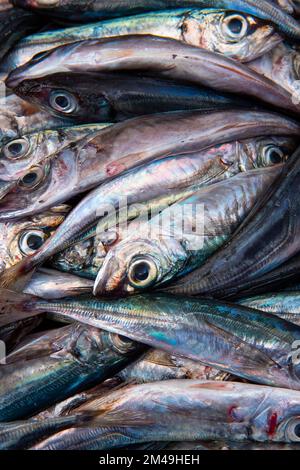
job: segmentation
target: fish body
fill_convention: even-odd
[[[73,145],[91,134],[95,134],[108,125],[108,124],[65,127],[58,129],[49,129],[31,133],[20,136],[16,139],[9,140],[4,144],[0,150],[0,179],[3,181],[19,181],[29,170],[42,162],[46,162],[49,158],[71,145]]]
[[[131,444],[156,441],[209,440],[223,441],[227,439],[240,442],[293,443],[299,443],[298,429],[299,419],[299,392],[277,388],[230,382],[186,381],[177,380],[138,385],[130,385],[125,389],[113,392],[109,396],[89,404],[89,409],[105,410],[105,421],[112,420],[111,427],[98,426],[92,428],[69,429],[56,434],[33,448],[45,450],[71,449],[98,450],[122,447]],[[131,424],[130,416],[137,421]]]
[[[257,296],[241,299],[237,302],[241,305],[244,305],[249,307],[255,309],[271,313],[276,315],[300,326],[300,295],[297,291],[295,292],[281,292],[267,293],[263,295]]]
[[[5,71],[10,71],[26,63],[35,55],[62,45],[73,43],[78,41],[136,34],[149,34],[157,36],[171,38],[192,45],[205,48],[212,51],[221,53],[241,61],[253,60],[269,50],[281,41],[281,36],[275,32],[272,24],[267,24],[252,16],[242,13],[238,14],[221,10],[211,9],[207,10],[195,9],[182,9],[150,12],[89,24],[43,32],[28,36],[19,42],[1,64],[1,68]],[[240,33],[233,36],[230,29],[231,18],[237,20],[241,26]]]
[[[40,347],[38,343],[31,351],[30,344],[23,352],[23,356],[28,357],[33,350],[33,359],[24,359],[15,363],[9,363],[1,367],[0,372],[1,376],[0,393],[0,416],[1,422],[17,420],[31,416],[59,401],[85,389],[94,386],[117,372],[135,358],[141,346],[136,346],[133,342],[123,341],[119,336],[113,336],[95,329],[73,324],[64,328],[57,334],[61,337],[54,343],[49,343],[53,334],[57,336],[56,332],[50,334],[50,338],[46,337],[40,339]]]
[[[86,279],[80,278],[74,275],[44,268],[40,268],[33,276],[29,283],[25,286],[24,293],[47,299],[54,299],[83,294],[92,292],[93,286],[93,282]]]
[[[276,130],[279,135],[297,135],[300,127],[291,120],[267,113],[239,111],[217,113],[218,119],[214,121],[216,114],[200,115],[195,112],[171,113],[142,117],[140,121],[130,120],[101,131],[101,144],[108,138],[109,164],[105,150],[101,147],[105,163],[103,174],[113,176],[141,162],[141,156],[144,162],[170,153],[175,150],[187,152],[208,147],[214,140],[215,146],[218,141],[233,141],[230,137],[241,138],[268,135]],[[169,170],[177,159],[170,157],[162,160],[158,160],[124,173],[121,177],[109,180],[88,194],[69,215],[65,222],[42,248],[13,271],[7,271],[1,278],[2,285],[9,285],[12,277],[29,271],[34,267],[70,245],[73,239],[106,214],[120,205],[120,197],[126,197],[126,204],[146,202],[160,195],[172,195],[178,186],[179,178],[184,177],[181,187],[191,187],[195,181],[197,185],[207,182],[207,174],[203,172],[203,168],[190,166],[188,178],[185,170],[175,163],[175,172]],[[18,202],[19,209],[8,211],[9,202],[1,204],[0,220],[15,218],[39,211],[40,199],[28,207],[28,197],[33,198],[32,193],[12,198],[12,207]],[[79,185],[79,194],[80,186],[86,190],[95,178],[93,173],[88,181],[83,172]],[[153,131],[157,130],[156,123],[160,123],[160,130],[163,140],[154,139]],[[141,140],[139,124],[146,129],[145,139]],[[116,169],[114,163],[114,154],[118,155],[119,161]],[[129,129],[131,140],[124,138]],[[38,188],[37,194],[44,194],[43,188]],[[119,136],[120,146],[112,136]],[[101,181],[97,174],[97,184]],[[182,125],[183,133],[178,132]],[[67,159],[67,152],[62,153]],[[163,173],[158,168],[164,168]],[[200,180],[200,174],[204,179]],[[10,279],[6,281],[7,275]],[[141,147],[140,151],[137,142]]]
[[[213,90],[174,82],[146,77],[137,77],[130,75],[106,75],[87,73],[64,74],[60,73],[37,80],[24,80],[17,90],[18,95],[46,111],[58,117],[72,119],[77,122],[116,122],[142,115],[172,111],[189,110],[196,109],[202,112],[226,109],[251,108],[249,101],[225,94],[219,93]]]
[[[298,326],[272,315],[242,306],[209,300],[168,296],[161,294],[150,293],[117,300],[108,300],[88,297],[53,301],[48,301],[37,299],[25,299],[22,304],[25,311],[58,313],[63,318],[78,321],[122,335],[166,352],[199,361],[203,364],[258,383],[289,388],[300,389],[298,362],[293,362],[293,345],[300,340],[300,330]]]
[[[272,281],[272,271],[279,268],[299,253],[298,236],[299,228],[299,206],[296,194],[300,178],[299,151],[297,151],[287,163],[280,177],[270,187],[265,196],[248,216],[242,225],[221,251],[212,256],[204,266],[196,270],[166,289],[171,292],[192,295],[212,295],[218,297],[241,295],[243,291],[251,289],[251,285],[260,284],[260,279],[267,274]]]
[[[94,289],[95,295],[114,294],[125,295],[130,294],[171,282],[174,278],[183,276],[204,263],[207,259],[227,241],[251,210],[260,197],[281,172],[281,165],[270,168],[266,168],[239,174],[229,179],[199,190],[189,197],[180,201],[156,215],[148,222],[143,221],[132,229],[129,224],[127,236],[110,249],[96,278]],[[144,272],[140,280],[140,271]]]
[[[6,84],[9,88],[16,89],[23,80],[39,78],[55,73],[66,72],[70,73],[75,72],[130,72],[134,71],[150,73],[160,77],[186,81],[198,85],[209,87],[222,92],[236,93],[259,100],[270,105],[295,113],[299,113],[300,105],[292,102],[291,96],[285,89],[240,63],[234,60],[215,53],[170,39],[151,36],[127,36],[122,37],[85,41],[59,47],[42,55],[35,56],[30,62],[14,70],[7,78]]]
[[[184,7],[205,8],[211,7],[224,9],[230,11],[234,10],[242,13],[246,13],[271,22],[278,27],[280,31],[295,39],[299,38],[299,26],[295,20],[277,5],[267,0],[261,0],[258,2],[255,0],[153,0],[96,0],[88,3],[80,1],[65,0],[57,2],[50,1],[46,2],[42,1],[26,0],[14,0],[14,4],[21,7],[32,8],[52,15],[79,21],[86,21],[96,19],[108,18],[118,16],[125,16],[129,14],[134,14],[147,11],[160,10],[164,10],[167,8],[180,8]]]

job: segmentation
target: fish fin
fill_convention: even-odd
[[[21,292],[24,288],[31,278],[34,272],[30,257],[25,258],[16,264],[5,270],[0,276],[0,287],[7,288],[11,288],[17,292]]]
[[[153,420],[149,418],[145,418],[142,413],[138,412],[134,412],[131,410],[125,411],[124,409],[120,414],[118,411],[106,412],[106,410],[86,410],[76,414],[77,417],[76,422],[76,426],[82,426],[86,425],[91,426],[99,426],[103,427],[118,426],[128,426],[133,427],[138,426],[142,426],[154,424]]]

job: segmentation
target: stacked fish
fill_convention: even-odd
[[[300,449],[300,195],[300,19],[299,0],[44,0],[0,0],[0,71],[3,91],[0,108],[0,449],[78,450],[131,449]]]

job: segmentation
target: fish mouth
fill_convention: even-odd
[[[98,272],[95,282],[94,281],[93,294],[95,296],[113,296],[120,292],[122,288],[122,280],[125,275],[125,271],[124,274],[122,268],[120,265],[119,259],[115,256],[110,256],[108,254],[106,259]]]
[[[281,35],[276,32],[275,33],[273,28],[267,27],[269,31],[264,33],[263,36],[263,41],[261,41],[260,45],[255,47],[255,49],[254,47],[255,53],[251,58],[247,60],[243,60],[244,63],[250,63],[254,60],[255,60],[272,50],[281,43],[282,43],[284,39]]]

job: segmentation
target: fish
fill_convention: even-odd
[[[226,380],[231,376],[216,369],[215,369],[199,364],[199,362],[190,360],[179,356],[175,356],[160,350],[152,349],[144,354],[141,358],[134,362],[118,373],[117,377],[121,379],[126,383],[132,381],[135,383],[147,383],[157,381],[177,379],[188,379],[217,380]]]
[[[252,70],[245,65],[216,53],[181,43],[175,40],[145,35],[146,36],[128,36],[96,40],[89,40],[58,47],[51,51],[36,56],[26,64],[12,71],[6,80],[7,87],[15,90],[23,80],[39,78],[52,74],[62,72],[69,73],[82,71],[87,72],[130,72],[134,71],[150,73],[158,77],[168,78],[185,81],[200,86],[205,86],[223,92],[237,93],[243,96],[257,99],[269,105],[284,109],[284,111],[299,114],[300,105],[294,104],[291,96],[284,88]]]
[[[128,226],[128,235],[109,250],[99,271],[94,286],[94,295],[128,295],[169,283],[175,278],[183,276],[204,264],[207,259],[227,241],[269,186],[279,175],[282,169],[281,165],[275,167],[256,170],[239,174],[222,182],[202,188],[191,196],[180,201],[151,218],[149,222],[142,221],[132,229]]]
[[[239,299],[236,303],[255,309],[271,313],[287,320],[300,326],[300,293],[297,291],[293,292],[273,292],[262,294],[262,295]]]
[[[83,73],[76,73],[68,74],[58,73],[36,80],[24,80],[16,90],[20,97],[31,102],[38,107],[58,117],[71,119],[78,123],[95,122],[116,122],[142,115],[171,111],[190,110],[195,109],[203,112],[226,109],[251,108],[252,104],[248,101],[226,94],[219,93],[211,89],[178,83],[167,80],[162,80],[145,77],[137,77],[132,75]]]
[[[299,444],[299,392],[285,389],[232,382],[191,381],[173,380],[146,384],[130,385],[125,389],[113,392],[108,396],[90,403],[88,410],[102,410],[107,421],[111,418],[111,426],[101,426],[99,422],[95,428],[78,428],[61,431],[33,447],[36,450],[101,450],[122,447],[127,445],[153,441],[168,441],[197,440],[208,441],[213,440],[224,441],[224,439],[241,442],[257,442]],[[125,422],[125,416],[139,416],[136,426]]]
[[[31,254],[42,245],[63,221],[70,210],[70,206],[63,205],[54,208],[44,213],[21,221],[4,223],[0,224],[0,273],[9,267],[12,266],[25,257]]]
[[[247,64],[253,70],[285,88],[292,96],[292,98],[295,103],[300,102],[300,55],[296,49],[286,43],[282,43],[258,59],[252,61]]]
[[[211,7],[225,9],[230,11],[234,10],[243,13],[247,13],[272,23],[281,31],[288,36],[294,39],[299,39],[299,26],[295,19],[288,14],[277,5],[267,0],[246,0],[240,1],[222,0],[142,0],[137,2],[130,0],[95,0],[91,3],[86,4],[79,1],[39,0],[13,0],[14,5],[40,11],[50,15],[62,17],[66,19],[84,22],[91,20],[123,16],[147,11],[164,10],[167,8],[186,7],[207,8]]]
[[[0,423],[0,450],[23,450],[36,444],[49,436],[66,428],[80,426],[93,425],[93,414],[86,413],[84,414],[80,414],[55,418],[51,418],[40,421],[36,420],[19,421],[15,423]]]
[[[5,9],[4,11],[0,10],[0,39],[1,43],[0,54],[0,62],[6,56],[16,43],[28,34],[38,31],[41,27],[41,21],[40,17],[28,11],[24,11],[23,9],[15,8],[9,10]]]
[[[137,15],[107,20],[101,22],[41,32],[26,37],[19,41],[7,57],[0,63],[0,69],[6,73],[28,62],[34,56],[59,46],[85,40],[134,34],[148,34],[175,39],[197,47],[202,47],[212,51],[217,52],[241,61],[253,60],[270,50],[284,38],[276,32],[272,24],[267,24],[255,17],[242,13],[213,9],[208,10],[179,8],[175,10],[159,11],[154,11]],[[231,30],[235,26],[238,30],[234,34]]]
[[[29,317],[9,322],[5,325],[0,327],[0,339],[5,345],[6,354],[10,353],[22,340],[25,337],[29,334],[36,328],[40,325],[43,319],[42,316],[36,316],[32,317]],[[5,358],[4,364],[6,360]]]
[[[143,204],[141,213],[139,215],[139,206],[128,206],[126,211],[119,212],[116,220],[115,214],[103,218],[90,229],[72,242],[72,246],[58,254],[50,261],[52,266],[56,269],[75,274],[86,278],[95,280],[99,271],[108,252],[128,235],[128,232],[133,232],[140,229],[139,225],[147,213],[151,217],[178,201],[184,199],[191,193],[188,188],[175,191],[169,196],[162,196]],[[197,154],[192,154],[188,156],[176,156],[173,162],[177,165],[187,165],[187,168],[196,168],[205,164],[205,173],[211,177],[205,181],[205,185],[215,184],[218,182],[242,172],[283,162],[291,155],[296,145],[295,139],[286,138],[266,137],[217,145]],[[224,164],[230,165],[226,172],[221,172]],[[215,163],[215,170],[211,165],[210,161]],[[222,161],[221,168],[219,162],[220,156]]]
[[[17,182],[36,166],[43,162],[47,161],[50,157],[90,135],[94,135],[100,130],[107,127],[108,123],[101,124],[76,126],[42,130],[28,134],[23,135],[8,141],[0,147],[0,180],[7,182],[12,181]]]
[[[282,173],[251,212],[221,251],[216,253],[201,267],[171,285],[164,288],[169,292],[188,295],[202,295],[219,297],[234,296],[246,289],[251,288],[252,282],[257,283],[261,277],[280,267],[286,262],[299,253],[298,235],[299,229],[299,204],[296,196],[300,177],[299,148],[286,163]]]
[[[266,312],[259,311],[239,305],[207,299],[175,296],[152,292],[125,298],[111,299],[97,298],[90,296],[85,296],[59,300],[45,300],[19,294],[11,297],[10,293],[2,289],[0,305],[5,312],[10,307],[25,313],[38,314],[43,312],[54,313],[62,318],[79,322],[118,334],[147,345],[177,355],[198,361],[207,366],[212,367],[256,383],[300,390],[299,363],[295,361],[293,347],[300,339],[300,328],[296,325]]]
[[[76,324],[72,324],[57,331],[51,332],[40,338],[33,348],[33,357],[4,365],[0,369],[1,382],[0,387],[0,422],[9,422],[27,418],[50,406],[55,403],[71,396],[75,393],[98,384],[118,372],[138,356],[143,350],[142,346],[116,335],[111,335],[96,329]],[[30,345],[23,353],[23,357],[30,355]],[[51,342],[54,336],[55,342]]]
[[[126,121],[101,131],[102,152],[105,156],[104,138],[108,139],[109,156],[105,158],[105,180],[108,174],[115,175],[134,165],[134,159],[141,164],[141,156],[144,161],[168,154],[175,150],[187,153],[219,143],[219,137],[222,142],[258,136],[262,137],[276,131],[280,136],[287,135],[291,136],[299,134],[299,125],[290,119],[263,112],[228,111],[218,113],[215,121],[216,114],[200,115],[195,112],[169,113],[147,116]],[[196,168],[190,174],[191,179],[187,179],[186,171],[175,165],[175,172],[167,170],[176,160],[172,157],[133,169],[121,177],[108,181],[92,191],[76,206],[53,236],[33,255],[3,273],[0,278],[0,285],[9,286],[19,277],[29,272],[46,260],[69,246],[70,241],[103,217],[108,210],[112,211],[120,205],[120,197],[126,198],[126,204],[142,203],[161,195],[172,195],[178,184],[181,172],[184,177],[184,187],[190,187],[195,179],[197,185],[202,184]],[[9,203],[5,204],[0,204],[0,220],[28,215],[34,211],[32,207],[28,207],[28,192],[23,196],[19,193],[17,198],[19,209],[8,211]],[[159,130],[163,139],[153,139],[153,131],[157,131],[156,123],[160,123]],[[145,139],[141,139],[139,123],[151,132],[145,133]],[[119,161],[116,169],[113,160],[114,153],[118,154]],[[87,190],[90,183],[84,177],[80,179]],[[204,176],[203,183],[209,179],[200,166],[200,175]],[[130,128],[130,139],[124,140],[127,128]],[[163,173],[157,170],[161,164],[164,169]],[[114,134],[119,136],[119,142],[113,138]],[[151,142],[147,142],[146,138],[151,138]],[[96,184],[100,183],[98,175]],[[182,125],[183,134],[179,131]],[[121,131],[125,125],[125,133]],[[142,146],[138,149],[137,142]],[[224,165],[220,173],[224,172]],[[137,134],[138,140],[134,139]],[[164,179],[162,184],[162,173]]]
[[[25,287],[24,289],[24,293],[47,299],[55,299],[84,294],[85,293],[91,293],[93,289],[93,281],[87,280],[74,275],[60,272],[52,269],[40,268],[33,276]]]

